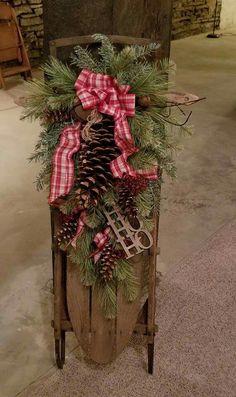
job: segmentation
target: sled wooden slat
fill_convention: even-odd
[[[80,278],[79,266],[75,266],[67,257],[67,302],[69,315],[72,325],[74,331],[78,339],[84,350],[88,353],[90,345],[89,341],[89,337],[91,329],[90,320],[90,288],[83,285]]]
[[[116,337],[116,351],[117,355],[120,354],[129,341],[134,329],[137,322],[138,315],[142,305],[141,300],[143,294],[142,291],[142,283],[144,272],[144,268],[147,263],[148,257],[141,253],[132,258],[132,262],[134,267],[134,271],[137,278],[137,281],[140,287],[139,286],[138,296],[134,302],[128,302],[125,297],[123,293],[122,289],[118,289],[117,296],[117,311],[116,328],[117,332]]]
[[[49,41],[50,54],[55,57],[57,56],[57,48],[72,46],[79,45],[87,45],[95,42],[94,38],[90,35],[87,35],[83,36],[76,36],[65,38],[61,38]],[[136,38],[128,36],[111,35],[107,35],[114,44],[130,45],[138,44],[139,45],[146,45],[154,41],[150,39],[146,38]]]
[[[91,349],[90,358],[96,362],[103,363],[107,363],[111,361],[115,358],[116,323],[115,320],[106,319],[102,311],[99,298],[99,290],[95,287],[92,293],[91,300]]]

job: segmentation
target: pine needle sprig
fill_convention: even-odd
[[[74,85],[76,78],[75,72],[62,62],[52,57],[46,62],[42,69],[47,79],[42,78],[27,83],[27,95],[25,103],[25,109],[21,118],[26,118],[33,119],[42,118],[44,111],[50,109],[52,110],[71,109],[73,105],[75,96]]]
[[[138,213],[141,214],[142,217],[148,217],[151,215],[154,208],[154,200],[152,188],[150,183],[148,187],[145,191],[139,193],[137,196],[135,200],[137,208],[138,208]]]
[[[105,318],[109,319],[113,319],[116,317],[117,313],[117,296],[116,298],[117,285],[115,281],[113,280],[109,282],[107,282],[99,278],[97,278],[94,288],[98,293],[99,300],[104,314]]]
[[[85,223],[90,229],[98,228],[102,229],[106,222],[105,218],[101,210],[97,207],[92,207],[88,209],[86,213]]]
[[[95,72],[96,72],[100,71],[97,62],[94,58],[91,51],[87,48],[84,48],[79,45],[74,48],[74,54],[71,55],[71,64],[76,66],[80,69],[87,68]]]
[[[154,52],[155,52],[160,49],[160,44],[155,42],[151,43],[150,43],[144,46],[136,45],[133,46],[135,52],[136,58],[135,56],[137,62],[138,61],[144,58],[148,58]]]
[[[125,297],[125,298],[128,302],[132,302],[137,298],[139,290],[139,284],[132,265],[130,262],[124,259],[120,259],[117,266],[115,270],[116,272],[116,277],[119,282],[119,288],[121,288]]]
[[[40,191],[46,188],[47,189],[49,188],[50,184],[52,170],[52,166],[51,163],[48,163],[44,165],[37,176],[35,182],[37,191]]]
[[[68,65],[53,57],[50,57],[48,61],[41,68],[45,75],[45,77],[49,80],[48,83],[51,87],[55,88],[59,91],[60,89],[62,93],[66,93],[69,94],[74,93],[74,86],[76,79],[76,74]]]
[[[115,55],[115,51],[114,47],[110,41],[108,37],[102,34],[95,34],[91,37],[97,42],[98,42],[102,43],[98,50],[98,55],[100,56],[99,63],[99,68],[102,73],[109,73],[110,71],[110,67],[113,61]]]
[[[47,107],[48,100],[51,96],[55,95],[53,88],[46,84],[42,78],[37,80],[33,80],[26,83],[26,92],[25,107],[21,119],[27,118],[31,120],[37,119],[41,117],[44,111]]]
[[[79,266],[81,278],[81,282],[86,286],[93,286],[96,280],[96,276],[94,264],[93,260],[90,256],[92,243],[95,233],[93,229],[86,228],[82,233],[77,240],[76,245],[76,250],[70,244],[69,249],[69,256],[71,260],[75,265]]]

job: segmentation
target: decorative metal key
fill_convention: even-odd
[[[153,240],[152,236],[149,231],[143,229],[143,222],[136,218],[137,226],[131,225],[129,221],[124,219],[117,208],[114,208],[109,212],[105,210],[104,213],[108,221],[108,224],[112,229],[116,236],[118,242],[120,243],[126,254],[126,258],[129,259],[135,255],[140,253],[149,248],[153,245]]]

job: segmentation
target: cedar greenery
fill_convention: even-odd
[[[169,89],[168,74],[173,69],[173,65],[166,61],[151,62],[151,55],[159,50],[159,44],[153,43],[143,46],[126,46],[122,51],[117,51],[106,36],[99,34],[93,36],[95,42],[100,42],[101,46],[94,52],[88,48],[75,47],[71,60],[71,67],[52,57],[42,68],[45,78],[28,83],[29,93],[23,118],[40,119],[43,129],[30,160],[41,162],[42,168],[36,180],[37,189],[49,188],[52,169],[52,157],[59,140],[61,131],[66,125],[73,123],[73,117],[65,122],[57,122],[51,123],[44,117],[45,112],[61,110],[71,111],[76,99],[74,84],[77,77],[73,68],[81,69],[88,68],[95,72],[108,74],[116,78],[119,84],[130,84],[130,93],[134,93],[138,97],[147,95],[150,99],[150,106],[143,108],[137,104],[135,117],[128,119],[131,132],[135,145],[140,150],[129,158],[130,164],[136,169],[147,169],[158,165],[160,177],[158,181],[148,183],[147,189],[139,193],[135,199],[136,204],[140,218],[148,230],[152,230],[153,225],[152,221],[154,214],[159,211],[160,197],[160,188],[163,172],[174,178],[176,170],[172,154],[179,149],[175,125],[177,115],[167,111],[164,93]],[[109,282],[102,279],[91,256],[91,250],[93,239],[97,232],[102,230],[106,224],[106,220],[103,214],[103,208],[115,206],[117,202],[117,192],[112,188],[105,193],[96,207],[91,207],[87,210],[86,219],[86,227],[77,240],[75,249],[70,244],[67,248],[68,254],[75,266],[79,266],[82,283],[87,286],[98,287],[102,307],[107,318],[114,318],[116,314],[116,292],[118,285],[123,291],[124,295],[128,301],[134,301],[142,286],[138,285],[131,262],[120,258],[113,272],[113,278]],[[60,210],[67,215],[71,214],[75,207],[76,199],[75,186],[61,205]],[[80,153],[74,155],[75,173],[78,174]],[[181,132],[188,132],[188,127],[182,126]]]

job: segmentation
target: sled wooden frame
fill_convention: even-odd
[[[91,297],[94,292],[91,287],[86,287],[82,285],[78,272],[78,277],[74,277],[76,269],[75,265],[71,263],[65,252],[59,249],[56,240],[56,235],[61,225],[61,212],[56,208],[51,207],[52,258],[53,270],[54,314],[52,325],[54,329],[55,349],[55,357],[58,368],[62,369],[65,362],[65,342],[66,332],[73,331],[77,333],[79,327],[81,327],[80,318],[76,318],[76,324],[72,325],[68,308],[68,298],[70,301],[70,307],[76,312],[76,305],[83,301],[84,308],[83,327],[80,335],[84,344],[88,344],[90,338],[92,354],[92,359],[96,360],[99,356],[101,348],[108,350],[108,357],[113,356],[109,349],[114,347],[109,346],[109,342],[106,346],[99,347],[96,343],[96,335],[93,329],[93,322],[98,322],[102,315],[98,302],[96,307],[95,298],[91,303]],[[156,269],[158,250],[159,215],[154,218],[153,239],[153,246],[148,250],[141,254],[137,255],[136,264],[142,264],[142,268],[148,268],[148,290],[143,302],[137,301],[138,308],[140,305],[139,315],[135,327],[131,332],[129,338],[132,334],[132,331],[136,334],[142,335],[146,339],[148,359],[148,373],[153,374],[154,356],[154,341],[157,328],[155,321],[156,291]],[[122,340],[122,327],[129,327],[130,320],[129,303],[126,303],[126,310],[114,320],[108,320],[110,329],[102,329],[101,332],[107,332],[108,339],[113,333],[116,347],[119,354],[122,350],[119,345],[119,340]],[[50,55],[57,56],[57,48],[60,47],[82,44],[90,44],[94,42],[91,36],[80,36],[76,37],[54,40],[49,42],[50,50]],[[112,42],[125,45],[130,44],[138,44],[142,45],[152,42],[150,39],[136,38],[124,36],[109,36]],[[77,288],[79,297],[77,301],[70,295],[71,289]],[[117,305],[119,305],[119,300],[122,300],[121,293],[117,292]],[[96,311],[98,312],[97,317],[93,318]],[[115,351],[113,358],[116,357]]]

